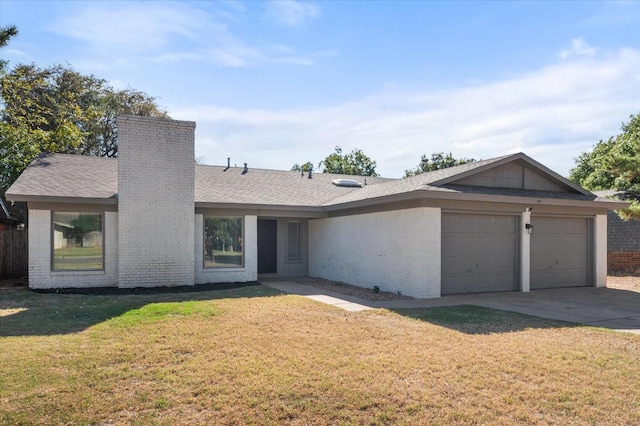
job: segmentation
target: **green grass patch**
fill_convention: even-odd
[[[478,333],[509,332],[529,328],[567,327],[578,326],[575,324],[553,320],[474,305],[459,305],[428,308],[408,309],[396,309],[395,312],[408,317],[451,328],[468,333]]]
[[[108,320],[107,325],[114,326],[125,327],[134,326],[157,321],[171,320],[178,316],[186,317],[188,316],[211,317],[220,313],[221,309],[211,302],[184,301],[186,302],[156,303],[152,303],[137,309],[130,310],[121,315]]]

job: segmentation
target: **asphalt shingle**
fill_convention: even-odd
[[[480,193],[490,195],[525,196],[591,201],[607,201],[590,195],[567,192],[527,191],[514,189],[473,187],[447,183],[453,178],[489,168],[503,162],[526,157],[522,154],[514,154],[448,168],[400,179],[315,173],[309,178],[307,172],[303,175],[299,172],[249,168],[247,173],[243,173],[243,167],[232,167],[195,165],[195,202],[203,204],[234,204],[245,205],[319,208],[340,205],[367,199],[373,199],[417,191],[432,191],[456,193]],[[8,198],[25,197],[58,197],[80,199],[112,199],[117,197],[118,183],[118,159],[60,154],[41,156],[29,166],[7,192]],[[332,184],[334,179],[354,179],[366,185],[362,187],[343,187]]]
[[[10,198],[14,196],[29,196],[102,199],[115,198],[118,189],[117,172],[118,163],[116,159],[75,155],[56,154],[54,155],[42,155],[31,163],[9,189],[6,194]]]

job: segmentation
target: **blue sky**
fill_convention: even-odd
[[[188,2],[8,1],[0,2],[0,26],[17,25],[20,33],[1,54],[12,63],[69,64],[80,72],[104,78],[116,88],[130,87],[150,93],[173,118],[196,121],[196,154],[207,164],[245,163],[254,168],[289,169],[293,163],[319,162],[339,146],[346,152],[358,147],[377,162],[377,172],[386,177],[401,177],[405,169],[416,167],[421,155],[450,150],[457,157],[489,158],[522,151],[566,177],[578,154],[591,148],[598,140],[617,134],[623,121],[640,112],[640,2],[626,1],[553,2],[317,1]]]

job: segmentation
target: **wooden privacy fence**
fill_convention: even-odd
[[[19,230],[14,227],[3,228],[5,229],[0,228],[0,279],[20,278],[26,276],[28,268],[27,241],[27,230]]]

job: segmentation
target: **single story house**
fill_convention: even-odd
[[[554,287],[607,285],[607,211],[628,206],[623,202],[597,197],[522,153],[512,154],[401,179],[316,174],[237,167],[197,165],[194,161],[194,122],[127,116],[118,118],[119,155],[117,159],[67,155],[44,155],[35,160],[5,194],[9,200],[27,202],[29,218],[29,284],[30,288],[174,286],[224,282],[252,282],[264,277],[313,276],[423,298],[466,292],[518,291]]]

